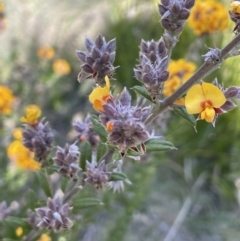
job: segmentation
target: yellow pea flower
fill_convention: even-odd
[[[188,21],[189,26],[191,27],[196,35],[209,34],[214,33],[214,32],[219,30],[223,30],[227,27],[228,21],[228,12],[224,6],[220,3],[215,0],[197,0],[194,6],[191,10],[190,15]]]
[[[36,124],[38,122],[37,120],[39,116],[40,118],[41,114],[41,109],[36,105],[28,105],[25,109],[25,113],[26,117],[24,117],[24,116],[20,118],[21,122],[24,122],[29,124],[32,125]]]
[[[66,75],[70,73],[71,72],[71,68],[68,62],[64,59],[56,59],[53,64],[53,69],[55,73],[61,76],[62,75]]]
[[[214,122],[216,116],[216,112],[218,108],[219,108],[226,102],[226,98],[221,90],[216,86],[210,83],[204,83],[204,82],[201,84],[197,84],[192,86],[187,93],[185,99],[185,103],[186,109],[189,114],[198,114],[199,112],[199,119],[205,120],[208,122]]]
[[[93,89],[93,90],[89,96],[89,100],[93,105],[94,109],[98,111],[102,111],[103,109],[103,105],[107,100],[110,96],[110,81],[107,75],[105,78],[106,86],[103,87],[99,86]]]
[[[22,227],[18,227],[15,232],[17,237],[19,237],[23,234],[23,230]]]
[[[21,140],[14,140],[14,141],[10,143],[7,149],[7,154],[10,159],[21,169],[26,170],[36,171],[40,169],[41,165],[41,164],[33,159],[34,155],[34,153],[28,150],[23,144]]]
[[[12,92],[8,87],[0,85],[0,115],[1,113],[5,114],[9,114],[13,111],[12,110],[11,108],[13,103],[15,99],[15,98]]]
[[[36,241],[51,241],[52,240],[51,237],[46,234],[43,234],[39,237],[41,238]]]
[[[41,59],[45,60],[49,60],[53,58],[55,54],[55,52],[53,48],[49,46],[43,46],[45,47],[40,47],[37,51],[38,57]]]
[[[240,2],[238,1],[233,1],[230,5],[230,9],[228,10],[232,13],[235,13],[240,14]]]

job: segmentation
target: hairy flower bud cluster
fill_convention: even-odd
[[[227,112],[231,110],[236,107],[236,105],[232,100],[232,98],[240,99],[240,88],[235,86],[232,86],[228,88],[227,89],[223,88],[223,86],[219,84],[217,79],[216,78],[213,82],[213,84],[217,86],[223,93],[226,99],[226,102],[217,110],[217,114],[219,115]]]
[[[161,38],[158,42],[153,41],[149,42],[141,41],[139,61],[140,63],[134,70],[135,76],[140,82],[144,84],[149,94],[154,101],[157,100],[162,91],[164,82],[169,78],[169,72],[167,71],[168,63],[168,58],[167,53],[164,42]]]
[[[87,170],[84,174],[84,181],[96,187],[97,188],[102,188],[103,184],[105,184],[108,182],[111,175],[111,172],[108,172],[106,166],[105,160],[104,160],[99,163],[93,162],[86,162],[86,166]]]
[[[221,54],[221,50],[217,48],[208,48],[208,52],[204,55],[201,56],[204,57],[204,61],[207,63],[213,63],[220,62]]]
[[[57,197],[53,199],[49,198],[48,198],[47,202],[47,206],[35,209],[36,213],[39,217],[39,222],[38,220],[37,227],[41,229],[42,229],[46,228],[54,231],[57,232],[63,229],[70,229],[74,223],[70,220],[69,216],[72,209],[73,208],[69,207],[69,204],[67,203],[63,205],[60,198],[58,197]]]
[[[49,126],[48,122],[44,123],[42,122],[44,121],[41,121],[32,126],[27,124],[24,126],[26,127],[22,134],[23,136],[23,142],[24,146],[28,148],[30,151],[34,152],[35,158],[39,161],[43,160],[49,153],[52,146],[51,146],[53,139],[53,134],[50,127]]]
[[[113,39],[108,42],[107,43],[105,39],[102,35],[98,35],[94,43],[90,38],[86,37],[85,41],[85,45],[87,49],[87,51],[77,51],[78,58],[85,64],[81,64],[82,70],[79,75],[79,82],[86,78],[94,78],[96,83],[97,84],[103,86],[105,85],[105,79],[104,81],[105,76],[107,76],[112,77],[115,71],[115,67],[113,65],[115,58],[116,41],[117,40]],[[91,74],[86,77],[84,77],[82,72],[84,72],[87,74]]]
[[[11,211],[11,208],[9,207],[7,207],[7,205],[6,201],[2,201],[1,203],[0,201],[0,221],[4,220],[6,218],[10,215]]]
[[[161,0],[161,2],[158,6],[160,15],[162,16],[161,20],[161,24],[164,29],[172,36],[175,36],[180,34],[184,26],[184,25],[190,14],[190,10],[193,6],[195,1],[193,0]]]
[[[77,137],[81,142],[88,141],[94,149],[96,147],[100,139],[99,137],[96,133],[92,128],[92,124],[89,114],[85,119],[84,121],[77,121],[73,123],[73,126],[75,130],[76,130],[78,134]]]
[[[71,144],[73,145],[66,144],[64,148],[62,148],[58,146],[57,148],[56,155],[53,159],[55,164],[60,167],[59,173],[63,175],[65,175],[71,178],[75,177],[80,169],[79,166],[79,159],[80,153],[76,144]]]
[[[136,106],[131,106],[131,97],[128,91],[124,88],[118,99],[110,98],[103,104],[103,111],[101,111],[100,119],[101,123],[105,126],[108,133],[108,140],[110,144],[117,146],[120,153],[124,155],[129,148],[133,148],[136,149],[136,147],[144,142],[149,139],[149,134],[145,127],[144,122],[150,114],[150,107],[141,108]]]

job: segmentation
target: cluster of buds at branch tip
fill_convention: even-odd
[[[9,207],[7,207],[7,205],[6,201],[2,201],[1,203],[0,201],[0,221],[4,220],[6,218],[10,215],[11,211],[11,208]]]
[[[168,60],[167,51],[164,42],[161,38],[158,42],[153,41],[149,42],[141,41],[140,51],[139,58],[139,63],[134,70],[135,76],[141,83],[143,83],[147,90],[153,101],[156,101],[159,97],[162,91],[164,82],[168,79],[169,73],[167,70],[168,64]]]
[[[103,36],[99,34],[94,43],[94,41],[87,37],[85,39],[85,45],[88,51],[77,51],[78,58],[85,64],[80,65],[82,69],[78,77],[79,83],[84,79],[90,79],[88,78],[94,79],[96,84],[103,86],[106,84],[104,79],[106,75],[110,78],[113,76],[116,68],[112,65],[115,59],[116,39],[112,39],[108,43]],[[83,76],[83,73],[87,74],[87,76]]]
[[[101,113],[99,118],[101,123],[105,126],[108,133],[108,142],[113,145],[117,147],[119,151],[122,156],[126,153],[128,149],[132,149],[138,151],[137,146],[140,144],[142,144],[149,139],[149,134],[146,128],[144,123],[150,113],[150,107],[141,108],[136,106],[131,106],[131,97],[128,91],[124,88],[118,99],[113,98],[108,98],[103,105],[103,110],[99,113]]]
[[[70,229],[74,223],[70,220],[69,216],[72,209],[69,205],[68,203],[64,204],[62,204],[60,197],[53,198],[55,199],[48,198],[46,207],[42,207],[35,209],[36,211],[37,216],[34,217],[34,213],[30,212],[30,216],[28,220],[30,221],[31,220],[35,222],[37,227],[38,228],[42,229],[46,228],[55,232],[57,232],[63,229]]]
[[[86,120],[80,121],[76,121],[72,124],[74,128],[77,132],[77,137],[78,141],[82,142],[87,141],[90,143],[93,149],[96,148],[96,147],[100,140],[99,136],[92,128],[92,123],[90,117],[90,115],[89,115],[84,119]]]
[[[25,128],[22,133],[23,137],[23,142],[24,146],[28,148],[31,152],[34,152],[34,157],[39,161],[41,161],[45,159],[48,155],[52,147],[53,135],[53,134],[50,127],[49,126],[48,122],[44,123],[43,124],[43,120],[42,120],[33,126],[31,126],[27,124],[25,124]]]
[[[44,123],[43,124],[44,118],[43,119],[39,121],[38,119],[41,115],[41,111],[39,107],[35,105],[30,105],[25,108],[25,116],[21,117],[21,121],[25,123],[25,128],[22,134],[23,136],[23,145],[27,148],[32,152],[34,152],[35,158],[39,161],[41,161],[46,158],[50,151],[52,146],[51,146],[53,139],[53,134],[50,127],[49,126],[48,122]]]
[[[84,181],[96,187],[97,189],[102,188],[103,184],[105,184],[109,181],[111,174],[111,172],[108,172],[107,169],[105,161],[106,160],[102,160],[102,161],[98,163],[94,162],[86,162],[86,167],[87,171],[83,174],[84,176]]]
[[[161,2],[158,6],[160,15],[162,16],[161,20],[161,24],[164,29],[172,36],[176,36],[180,34],[184,26],[184,25],[190,14],[190,10],[193,6],[195,1],[193,0],[161,0]]]
[[[78,149],[78,147],[75,143],[71,145],[67,144],[66,144],[64,148],[62,148],[58,146],[57,148],[56,155],[53,159],[55,164],[60,167],[59,173],[63,175],[67,176],[71,178],[77,177],[78,171],[80,170],[79,165],[79,159],[80,153]]]

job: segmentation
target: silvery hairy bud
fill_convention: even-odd
[[[37,223],[37,227],[41,229],[45,229],[44,228],[52,230],[56,232],[57,232],[63,229],[69,229],[72,227],[73,223],[69,218],[70,213],[72,209],[69,205],[68,203],[64,204],[62,204],[61,200],[59,197],[53,198],[55,199],[48,198],[47,202],[47,206],[35,209],[36,213],[39,217],[39,222]]]
[[[111,175],[111,172],[108,172],[106,166],[105,160],[104,160],[99,163],[93,162],[86,162],[86,167],[87,171],[84,174],[84,181],[96,187],[97,188],[102,188],[103,184],[105,184],[108,182]]]
[[[7,206],[7,205],[6,201],[2,201],[1,203],[0,201],[0,221],[4,220],[6,218],[10,215],[11,211],[11,208]]]
[[[53,134],[49,126],[48,122],[44,123],[41,121],[36,124],[37,125],[31,126],[26,126],[26,128],[23,132],[23,143],[25,147],[26,147],[35,154],[35,158],[39,161],[40,161],[46,158],[50,151],[52,146],[51,146],[53,139]]]
[[[164,29],[168,32],[169,32],[171,36],[175,36],[180,34],[182,30],[184,25],[190,14],[190,10],[193,6],[195,1],[193,0],[162,0],[160,4],[158,6],[160,15],[162,16],[161,20],[161,24]]]
[[[141,108],[137,106],[131,106],[131,97],[128,91],[124,88],[117,100],[110,98],[107,100],[103,106],[103,110],[100,116],[100,121],[105,127],[108,133],[108,140],[110,144],[117,146],[118,149],[121,155],[125,155],[126,151],[132,148],[136,149],[137,146],[143,143],[148,140],[150,135],[146,129],[144,122],[150,115],[150,107]]]
[[[80,170],[79,165],[79,158],[80,154],[78,148],[79,147],[74,144],[71,145],[67,144],[66,144],[64,148],[62,148],[58,146],[57,148],[56,155],[53,159],[55,164],[60,167],[59,173],[63,175],[65,175],[71,178],[72,178],[76,177],[79,170]]]
[[[157,100],[161,93],[163,87],[164,81],[168,80],[169,74],[167,70],[168,64],[168,58],[167,53],[164,42],[161,38],[158,42],[150,41],[152,42],[146,42],[142,40],[141,44],[140,49],[139,63],[134,70],[135,76],[140,82],[144,84],[149,94],[155,102]]]
[[[86,36],[85,41],[85,45],[87,49],[87,51],[77,51],[78,58],[85,64],[81,64],[82,70],[79,75],[79,82],[80,82],[84,79],[88,78],[92,78],[95,79],[96,84],[103,86],[105,85],[105,79],[104,81],[105,76],[112,77],[115,71],[115,67],[113,65],[115,58],[116,41],[117,40],[113,39],[108,42],[106,42],[105,38],[101,35],[99,34],[95,41],[95,42]],[[88,74],[88,76],[84,78],[83,73]]]
[[[207,63],[214,63],[218,62],[220,63],[221,54],[221,50],[217,48],[208,48],[208,52],[204,55],[201,56],[204,57],[204,61]]]
[[[90,117],[90,115],[88,115],[85,119],[84,121],[76,121],[72,124],[74,128],[77,132],[77,137],[80,142],[88,141],[91,144],[92,148],[95,148],[100,140],[99,136],[97,134],[92,128],[92,123]]]

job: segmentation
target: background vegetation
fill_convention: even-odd
[[[108,40],[117,37],[117,52],[115,66],[120,66],[116,72],[116,94],[125,86],[129,88],[139,83],[133,76],[133,68],[137,63],[140,40],[158,40],[163,31],[159,23],[160,18],[157,8],[157,1],[144,1],[90,0],[86,1],[44,0],[40,1],[20,0],[1,1],[5,4],[4,13],[8,23],[0,33],[0,84],[9,86],[17,98],[13,113],[8,116],[1,116],[0,139],[0,202],[4,200],[14,208],[14,215],[26,218],[27,208],[35,208],[46,201],[45,193],[35,193],[41,186],[36,172],[18,170],[7,156],[6,149],[12,139],[12,129],[21,126],[19,119],[23,114],[24,107],[29,104],[38,104],[55,132],[55,145],[62,145],[73,140],[72,119],[81,118],[93,110],[87,98],[92,88],[92,81],[86,81],[80,85],[76,80],[81,65],[74,50],[84,50],[84,37],[88,36],[94,39],[100,32]],[[52,240],[113,241],[172,240],[166,238],[175,220],[176,241],[240,241],[240,214],[239,210],[240,180],[240,113],[238,107],[228,114],[220,117],[217,121],[215,128],[204,122],[198,122],[197,131],[173,113],[167,113],[164,120],[159,123],[156,132],[164,135],[167,140],[172,141],[178,150],[150,156],[140,162],[126,161],[124,168],[133,185],[126,185],[123,193],[114,193],[110,190],[97,190],[89,186],[78,194],[82,197],[96,197],[102,200],[105,205],[78,211],[72,230],[56,234],[48,232]],[[173,53],[173,59],[185,58],[199,65],[204,61],[200,56],[206,53],[205,45],[220,48],[233,37],[232,29],[233,25],[229,23],[228,29],[210,36],[196,37],[187,25]],[[225,61],[221,69],[208,76],[207,81],[212,81],[215,77],[226,86],[239,85],[239,57]],[[17,224],[13,223],[0,228],[1,237],[20,241],[29,231],[29,227],[24,227],[24,235],[18,238],[16,234]],[[52,67],[55,60],[60,58],[67,61],[72,69],[69,73],[62,75],[56,72]],[[56,52],[51,60],[41,59],[37,53],[42,46],[52,46]],[[52,175],[53,185],[58,185]]]

